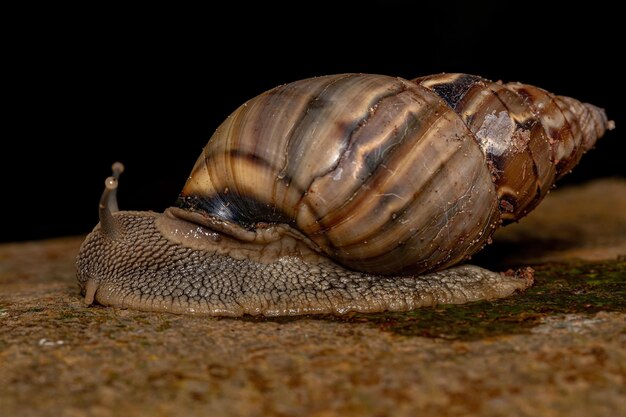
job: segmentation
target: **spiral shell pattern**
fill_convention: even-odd
[[[463,74],[444,74],[412,80],[369,74],[344,74],[307,79],[280,86],[249,100],[228,117],[211,138],[196,163],[177,203],[181,207],[210,215],[247,229],[261,228],[268,223],[286,223],[303,234],[321,251],[338,263],[357,270],[384,274],[435,271],[457,263],[478,251],[502,222],[520,219],[541,200],[557,178],[569,171],[610,125],[602,110],[566,97],[558,97],[536,87],[516,83],[502,84]]]

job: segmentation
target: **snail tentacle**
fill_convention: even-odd
[[[110,195],[108,199],[108,207],[112,214],[120,210],[119,209],[117,199],[117,187],[110,191]],[[113,163],[111,169],[112,167],[112,175],[119,183],[119,179],[120,175],[124,172],[125,167],[121,162],[117,161],[117,162]]]
[[[123,229],[121,225],[112,213],[119,211],[118,210],[116,195],[118,184],[118,180],[119,176],[123,170],[123,165],[118,163],[120,166],[113,165],[113,176],[107,177],[105,181],[105,188],[101,197],[99,205],[99,218],[102,230],[107,237],[112,240],[118,239],[123,233]]]

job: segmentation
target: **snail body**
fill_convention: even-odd
[[[528,274],[504,275],[469,265],[453,267],[481,249],[501,223],[519,220],[537,205],[559,177],[570,170],[611,124],[600,108],[520,83],[502,84],[463,74],[442,74],[412,80],[369,74],[344,74],[307,79],[280,86],[244,103],[218,128],[197,160],[176,204],[162,213],[116,212],[115,189],[120,170],[109,180],[100,205],[100,223],[84,242],[77,261],[78,279],[87,301],[149,310],[218,315],[336,313],[356,311],[409,310],[420,306],[501,297],[531,285]]]

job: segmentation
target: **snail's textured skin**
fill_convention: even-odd
[[[123,241],[112,243],[95,229],[95,235],[83,245],[78,263],[83,285],[89,277],[100,276],[96,297],[100,303],[149,311],[166,311],[176,313],[240,316],[244,314],[272,316],[329,313],[341,314],[349,312],[404,311],[440,303],[457,303],[503,297],[524,289],[532,283],[532,276],[504,275],[473,266],[463,266],[421,276],[379,277],[347,270],[329,262],[322,261],[313,265],[304,261],[298,256],[284,256],[271,263],[256,262],[175,244],[161,235],[154,224],[156,217],[154,213],[124,212],[118,215],[129,232]]]
[[[79,280],[89,300],[142,309],[222,315],[261,314],[267,315],[359,311],[406,310],[421,306],[504,296],[529,285],[529,279],[506,276],[469,266],[433,273],[456,264],[478,251],[502,222],[514,221],[524,216],[542,200],[556,179],[568,171],[611,125],[601,109],[527,85],[494,83],[472,75],[446,74],[412,80],[365,74],[344,74],[303,80],[275,88],[242,105],[218,128],[196,163],[175,207],[160,215],[123,212],[114,215],[120,231],[112,237],[97,227],[82,246],[78,261]]]

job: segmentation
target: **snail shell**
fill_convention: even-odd
[[[308,79],[281,86],[246,102],[221,125],[206,146],[180,196],[178,206],[224,219],[251,230],[258,223],[286,223],[298,230],[330,258],[352,269],[384,274],[426,272],[452,266],[480,249],[502,221],[516,221],[538,204],[558,177],[569,170],[604,131],[605,115],[599,110],[527,85],[494,83],[475,76],[456,74],[432,76],[411,81],[379,75],[347,74]]]
[[[520,280],[465,265],[437,273],[468,258],[482,247],[501,223],[519,220],[537,205],[559,177],[568,172],[611,124],[600,108],[520,83],[503,84],[464,74],[441,74],[412,80],[369,74],[343,74],[302,80],[277,87],[247,102],[227,118],[206,145],[175,205],[162,215],[127,212],[114,213],[117,174],[110,179],[100,205],[101,223],[86,240],[77,259],[79,279],[87,300],[142,309],[229,315],[398,310],[439,303],[503,296],[531,284],[527,277]]]

